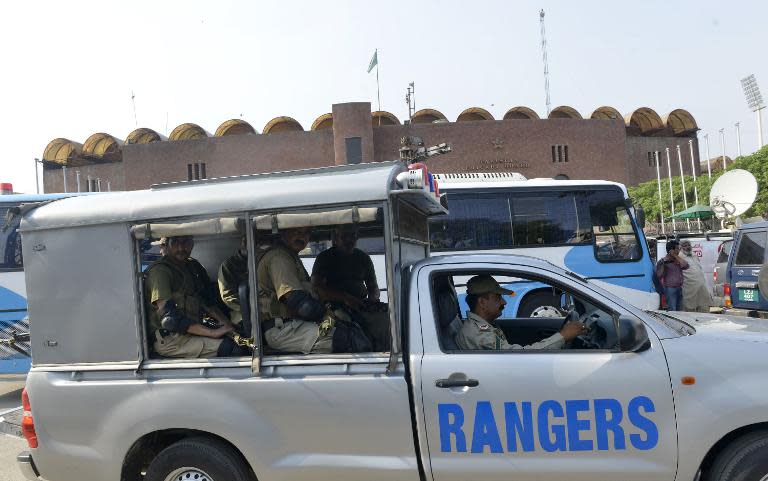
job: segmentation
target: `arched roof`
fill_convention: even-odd
[[[43,160],[53,162],[64,165],[72,165],[78,158],[82,152],[83,145],[64,138],[57,138],[49,142],[44,151]]]
[[[478,107],[470,107],[461,112],[457,118],[456,122],[469,121],[495,120],[493,116],[486,110],[482,108]]]
[[[675,135],[686,134],[686,133],[695,132],[698,128],[696,121],[690,113],[683,109],[675,109],[664,117],[663,122],[665,126],[672,129]]]
[[[173,141],[184,140],[192,140],[206,138],[208,137],[208,133],[203,128],[196,124],[192,123],[185,123],[174,128],[169,137],[169,140]]]
[[[130,133],[126,138],[125,143],[128,144],[145,144],[158,141],[167,140],[166,138],[155,131],[151,129],[147,128],[137,128]]]
[[[327,113],[318,117],[313,123],[311,127],[312,131],[318,130],[333,129],[333,118],[332,113]]]
[[[422,123],[431,123],[440,120],[447,120],[445,116],[440,112],[436,110],[427,108],[428,109],[422,109],[414,113],[411,122],[415,124]]]
[[[373,126],[388,125],[400,125],[400,121],[396,116],[389,112],[385,111],[375,111],[371,113]]]
[[[292,118],[287,116],[281,116],[273,119],[268,122],[263,129],[263,134],[276,133],[290,131],[304,131],[303,127],[299,123],[299,122]]]
[[[111,135],[106,133],[94,133],[83,143],[82,156],[103,157],[107,155],[116,153],[120,151],[122,145],[122,141],[120,141]]]
[[[540,119],[539,115],[532,109],[528,107],[522,106],[517,106],[508,110],[505,114],[503,118],[505,120],[515,119],[530,120],[536,120]]]
[[[618,110],[613,107],[607,106],[601,106],[594,110],[589,118],[591,119],[610,120],[623,119],[623,117]]]
[[[247,122],[241,119],[231,119],[224,122],[216,129],[215,136],[219,137],[231,135],[254,134],[257,133],[253,127]]]
[[[583,118],[579,112],[575,108],[568,106],[559,106],[552,110],[549,115],[549,119],[563,118],[574,119],[581,119]]]
[[[665,126],[660,117],[653,109],[645,107],[637,109],[630,113],[624,116],[625,123],[627,127],[638,127],[642,133],[646,133],[656,131],[661,129]]]

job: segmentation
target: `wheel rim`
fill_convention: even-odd
[[[539,306],[531,313],[530,317],[545,317],[549,318],[556,317],[562,317],[562,313],[558,309],[553,306]]]
[[[213,478],[203,471],[197,468],[191,467],[181,467],[171,472],[165,477],[165,481],[214,481]]]

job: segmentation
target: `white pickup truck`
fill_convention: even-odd
[[[757,320],[641,311],[583,278],[538,259],[507,255],[449,255],[429,258],[428,217],[446,212],[426,171],[393,162],[155,186],[150,190],[70,198],[22,210],[22,230],[31,323],[32,365],[25,390],[23,431],[31,448],[17,457],[27,479],[155,481],[188,480],[228,481],[493,480],[660,480],[765,481],[768,477],[768,369],[762,364],[768,353],[766,330]],[[302,354],[269,351],[261,335],[259,313],[250,311],[253,356],[204,359],[166,359],[153,352],[144,300],[144,270],[156,252],[149,241],[162,235],[193,235],[194,255],[214,278],[219,265],[236,250],[245,235],[249,252],[280,229],[300,225],[314,226],[312,245],[327,243],[334,225],[358,223],[361,245],[384,245],[391,346],[387,352]],[[512,291],[518,283],[542,282],[563,299],[562,310],[547,309],[549,316],[500,318],[493,321],[511,344],[528,345],[556,333],[567,319],[577,318],[586,325],[585,333],[557,350],[461,350],[454,335],[467,320],[467,307],[457,301],[470,277],[488,273]],[[249,301],[256,306],[254,279],[251,275]],[[249,255],[249,271],[255,269],[255,255]]]

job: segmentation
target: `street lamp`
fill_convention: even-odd
[[[703,138],[705,139],[706,153],[707,171],[708,175],[708,179],[711,180],[711,165],[710,161],[711,157],[710,154],[709,139],[709,135],[704,133]]]
[[[762,148],[763,144],[762,127],[762,117],[761,113],[765,106],[765,105],[755,78],[754,73],[742,79],[741,82],[747,103],[751,110],[756,113],[757,120],[758,140],[758,149]]]
[[[740,123],[736,121],[735,126],[736,130],[737,146],[737,156],[739,157],[743,156],[742,155],[740,140]]]
[[[722,154],[723,170],[727,169],[726,168],[726,164],[725,145],[725,140],[724,127],[719,130],[721,141]]]

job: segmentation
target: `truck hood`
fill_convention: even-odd
[[[697,330],[695,336],[714,337],[732,340],[740,340],[750,342],[763,342],[768,343],[768,321],[750,317],[703,313],[674,311],[676,312],[664,312],[665,315],[678,319],[691,325]]]

